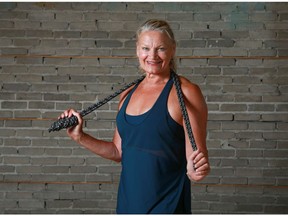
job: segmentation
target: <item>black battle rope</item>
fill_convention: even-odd
[[[122,88],[111,95],[105,98],[97,103],[92,105],[85,109],[80,112],[80,116],[83,117],[105,104],[123,92],[127,89],[136,84],[141,82],[145,77],[146,76],[143,76],[139,78],[128,84]],[[62,129],[72,127],[70,126],[75,126],[78,124],[78,120],[76,116],[75,117],[74,115],[69,118],[67,117],[59,119],[52,124],[48,130],[49,132],[54,131],[58,131]]]
[[[189,139],[193,149],[196,152],[197,148],[193,134],[187,111],[184,100],[183,94],[181,90],[181,87],[178,75],[175,72],[171,71],[173,82],[175,86],[182,113],[185,123],[186,129],[188,133]],[[146,76],[143,76],[138,79],[128,84],[122,88],[111,95],[105,98],[97,103],[92,105],[85,109],[80,112],[80,115],[83,117],[87,115],[93,111],[97,109],[108,102],[112,99],[120,94],[124,91],[132,86],[141,82],[145,77]],[[48,130],[49,132],[54,131],[58,131],[62,129],[77,125],[78,121],[77,117],[73,115],[69,119],[68,117],[62,118],[52,124]]]
[[[192,129],[189,118],[185,104],[183,94],[181,88],[181,86],[178,75],[174,72],[172,72],[172,76],[173,82],[175,86],[178,98],[185,124],[189,139],[193,149],[194,152],[195,150],[196,152],[197,148],[193,134]]]

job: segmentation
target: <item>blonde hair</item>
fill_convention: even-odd
[[[154,19],[150,19],[148,20],[142,24],[136,32],[136,41],[138,41],[138,39],[141,33],[148,31],[158,31],[164,33],[168,34],[167,35],[171,40],[173,44],[176,44],[174,34],[170,26],[167,22],[163,20]],[[176,72],[176,64],[175,57],[174,55],[170,62],[170,69],[175,72]]]

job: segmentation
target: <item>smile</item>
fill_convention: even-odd
[[[148,64],[153,65],[157,65],[162,63],[162,61],[147,61]]]

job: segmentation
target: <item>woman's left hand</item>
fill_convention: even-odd
[[[199,151],[199,148],[198,150],[193,152],[188,159],[187,164],[187,175],[191,181],[199,181],[203,179],[208,175],[210,171],[210,167],[207,152],[205,155],[204,153]]]

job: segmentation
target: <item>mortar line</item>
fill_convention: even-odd
[[[132,58],[133,59],[138,57],[136,56],[81,56],[77,55],[73,56],[68,56],[42,55],[28,55],[24,54],[26,55],[0,55],[0,58],[7,58],[11,57],[16,58],[60,58],[67,59],[71,58],[78,59],[96,59],[100,58],[105,59],[128,59]],[[275,60],[288,59],[288,56],[177,56],[174,58],[181,59],[245,59],[249,60],[252,59],[266,59]]]
[[[74,182],[68,182],[62,181],[64,182],[56,181],[50,181],[52,182],[46,181],[48,182],[44,181],[0,181],[0,184],[67,184],[65,185],[74,184],[85,184],[89,185],[90,184],[118,184],[118,182],[108,181],[102,181],[86,182],[82,182],[78,181]],[[288,188],[288,185],[275,185],[255,184],[247,184],[249,185],[243,184],[206,184],[202,183],[198,184],[196,183],[192,183],[191,186],[199,186],[218,187],[244,187],[248,188],[251,187],[257,187],[276,188]]]

